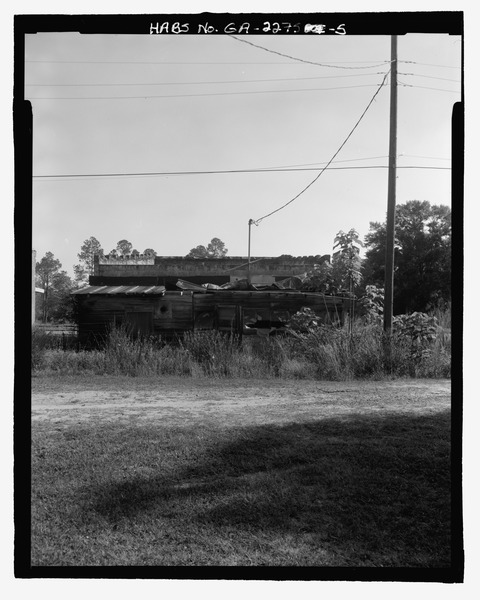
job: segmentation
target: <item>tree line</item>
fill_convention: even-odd
[[[448,206],[432,205],[427,201],[413,200],[396,207],[395,259],[394,284],[394,315],[417,311],[424,312],[449,301],[451,297],[450,281],[451,275],[451,211]],[[385,272],[386,223],[371,222],[369,231],[362,242],[355,230],[338,232],[334,240],[332,261],[312,265],[307,274],[312,289],[329,293],[346,293],[365,298],[375,288],[377,296],[381,296]],[[74,267],[74,279],[70,278],[60,262],[50,251],[36,263],[36,284],[44,290],[43,301],[37,312],[37,319],[44,321],[69,321],[72,317],[72,304],[70,295],[73,290],[88,283],[89,276],[93,274],[94,255],[106,256],[99,241],[93,236],[84,241],[77,256],[79,262]],[[188,258],[206,259],[226,256],[228,251],[222,239],[214,238],[206,245],[198,245],[187,254]],[[140,254],[128,240],[123,239],[107,254],[111,256],[126,255],[135,256]],[[151,256],[157,256],[155,249],[147,248],[141,254]],[[360,247],[365,247],[365,256],[360,258]]]

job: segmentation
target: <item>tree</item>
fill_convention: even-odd
[[[335,237],[333,249],[339,248],[333,255],[331,262],[327,261],[327,255],[312,257],[317,261],[307,273],[307,278],[302,286],[304,290],[319,291],[328,294],[336,294],[347,291],[353,296],[355,292],[355,288],[359,285],[362,278],[361,269],[361,260],[359,254],[359,248],[363,245],[356,230],[352,229],[347,233],[339,231]]]
[[[118,254],[123,255],[129,255],[131,252],[133,245],[127,240],[123,239],[118,242],[117,245],[116,249]]]
[[[200,258],[219,258],[223,257],[227,254],[228,250],[225,246],[224,242],[217,238],[212,238],[211,242],[206,246],[200,245],[192,249],[187,255],[187,257]]]
[[[432,205],[427,201],[413,200],[396,207],[396,221],[394,267],[394,315],[416,311],[424,312],[444,301],[449,301],[451,297],[450,281],[451,271],[451,209],[446,206]],[[370,231],[365,238],[367,249],[364,265],[365,280],[371,284],[383,287],[385,272],[386,223],[371,222]]]
[[[338,287],[347,289],[353,296],[356,286],[360,284],[362,277],[361,271],[360,246],[364,246],[355,229],[351,229],[348,233],[341,231],[338,232],[334,240],[334,250],[339,247],[339,250],[334,254],[332,262],[333,271],[332,275],[335,280]]]
[[[52,278],[52,286],[51,290],[49,314],[53,320],[63,322],[73,320],[73,313],[74,307],[71,293],[74,289],[74,285],[69,275],[65,271],[61,271],[54,274]]]
[[[104,252],[99,241],[93,236],[83,242],[80,253],[77,254],[80,263],[74,266],[75,279],[78,284],[84,283],[88,283],[88,277],[94,274],[94,255],[104,256]]]
[[[154,250],[150,248],[148,248],[143,251],[144,256],[157,256],[157,252]]]
[[[38,286],[44,290],[43,296],[42,315],[42,320],[45,324],[49,317],[51,301],[51,294],[52,284],[54,277],[62,266],[60,261],[54,257],[53,253],[47,252],[41,260],[37,262],[35,269]]]

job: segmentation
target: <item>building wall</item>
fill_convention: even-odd
[[[159,283],[163,284],[162,279],[177,278],[202,283],[219,283],[223,283],[248,278],[247,257],[229,257],[205,259],[198,259],[182,257],[101,257],[95,256],[94,273],[91,283],[96,285],[106,278],[111,282],[114,277],[125,279],[132,279],[143,278],[150,283],[157,277]],[[257,258],[251,258],[250,273],[252,282],[261,283],[270,283],[274,281],[296,275],[302,275],[313,266],[314,260],[307,262],[304,258],[292,259],[265,257]],[[329,255],[321,258],[328,261]]]
[[[266,323],[270,327],[272,323],[286,323],[290,317],[303,307],[309,307],[326,322],[333,322],[343,319],[343,312],[349,302],[345,299],[313,293],[287,292],[270,292],[226,291],[210,293],[198,293],[174,291],[166,292],[163,296],[111,294],[82,294],[75,297],[78,304],[77,316],[81,343],[101,342],[112,325],[128,324],[135,327],[147,334],[168,335],[179,332],[197,329],[216,329],[240,332],[244,325],[251,326],[258,322]]]
[[[140,324],[150,331],[142,331],[146,333],[159,334],[172,331],[193,329],[192,292],[167,292],[162,296],[141,295],[137,296],[91,294],[93,295],[76,296],[77,308],[77,320],[79,328],[80,342],[93,341],[97,337],[99,342],[112,325],[131,324]]]

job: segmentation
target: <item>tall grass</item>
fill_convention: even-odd
[[[36,372],[70,374],[100,374],[138,376],[183,376],[227,378],[312,378],[324,380],[344,380],[361,378],[410,377],[438,378],[450,376],[450,333],[438,324],[438,316],[415,314],[398,320],[390,340],[385,337],[381,324],[357,321],[352,328],[321,325],[302,331],[292,329],[284,336],[262,338],[246,336],[241,340],[235,336],[212,330],[187,332],[175,343],[167,343],[159,337],[132,337],[125,328],[115,328],[108,334],[103,350],[80,351],[64,350],[59,346],[49,345],[35,334],[32,338],[32,370]]]
[[[75,335],[63,334],[59,335],[48,333],[34,327],[32,330],[31,347],[31,366],[33,370],[37,369],[42,364],[45,352],[52,350],[63,351],[76,349],[77,345],[77,340]]]

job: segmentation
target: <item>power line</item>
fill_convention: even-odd
[[[277,172],[288,171],[314,171],[319,169],[323,165],[329,164],[327,161],[318,161],[311,163],[302,163],[264,167],[260,167],[249,169],[214,170],[198,171],[182,171],[119,173],[115,174],[75,174],[53,175],[45,175],[33,176],[37,178],[99,177],[122,177],[180,175],[241,173]],[[339,160],[330,162],[330,164],[336,164],[347,163],[388,158],[388,155],[381,155]],[[450,161],[450,158],[419,155],[415,155],[400,153],[397,158],[415,158],[445,161]],[[328,170],[366,169],[377,168],[387,168],[383,165],[365,165],[360,167],[329,167]],[[439,167],[431,166],[410,165],[397,168],[439,169]],[[449,167],[444,169],[451,170]]]
[[[318,171],[320,168],[310,167],[303,168],[289,167],[280,167],[278,168],[240,169],[222,170],[186,171],[146,172],[116,173],[78,174],[44,175],[34,175],[33,179],[74,179],[97,178],[117,178],[140,177],[169,176],[208,175],[217,174],[235,174],[281,172],[312,171]],[[388,165],[366,165],[362,166],[338,167],[329,166],[322,169],[322,172],[326,170],[352,170],[375,169],[388,169]],[[452,170],[448,167],[425,166],[411,165],[409,166],[396,167],[399,169],[413,169]],[[258,222],[267,217],[263,217],[256,222]]]
[[[421,74],[413,73],[400,73],[400,72],[397,74],[404,76],[408,76],[419,77],[438,80],[447,81],[458,83],[461,83],[461,80],[457,80],[448,78],[435,77]]]
[[[53,83],[26,83],[26,87],[113,87],[136,86],[151,86],[204,85],[255,83],[290,81],[308,81],[324,79],[334,79],[356,77],[366,77],[376,75],[384,75],[386,72],[377,72],[373,73],[355,73],[344,75],[327,75],[311,77],[270,78],[264,79],[244,80],[204,81],[155,82],[99,83],[63,83],[59,84]],[[430,76],[422,74],[401,72],[399,75],[416,77],[452,82],[461,84],[461,80]]]
[[[426,159],[437,160],[448,161],[452,160],[450,158],[436,157],[427,156],[419,155],[413,155],[400,153],[398,156],[399,158],[403,157],[416,158]]]
[[[321,91],[326,91],[358,88],[371,87],[378,87],[382,84],[364,84],[360,85],[334,87],[312,88],[277,90],[262,90],[235,92],[218,92],[194,94],[180,94],[158,95],[119,96],[97,96],[75,97],[33,97],[29,96],[29,100],[107,100],[149,99],[166,98],[202,97],[213,96],[248,95],[254,94],[287,93]]]
[[[416,88],[421,89],[425,89],[444,92],[448,92],[457,94],[461,93],[457,90],[448,90],[444,89],[425,86],[416,85],[408,84],[399,81],[398,84],[404,87]]]
[[[457,69],[461,68],[460,65],[456,66],[451,66],[434,64],[411,61],[400,60],[397,62],[407,64],[414,64],[418,65],[435,67],[442,68]]]
[[[368,66],[359,66],[355,67],[349,66],[338,66],[333,64],[321,63],[315,61],[311,61],[292,56],[287,54],[272,50],[263,46],[254,43],[245,39],[242,39],[230,34],[229,37],[238,41],[252,46],[270,53],[291,59],[302,63],[319,66],[331,68],[346,69],[362,69],[371,68],[387,64],[390,64],[390,61],[385,61],[375,64]]]
[[[272,167],[265,167],[265,169],[278,169],[298,167],[318,166],[329,163],[326,161],[318,161],[313,163],[305,163],[289,165],[284,165]],[[374,160],[379,159],[388,158],[388,155],[383,155],[381,156],[367,157],[352,159],[347,159],[335,161],[330,164],[346,163],[351,162],[355,162],[367,160]],[[263,167],[259,169],[264,169]]]
[[[32,64],[39,63],[66,64],[117,64],[121,65],[125,64],[140,65],[146,64],[150,65],[267,65],[271,66],[282,65],[298,66],[298,59],[292,59],[297,62],[281,62],[237,61],[225,61],[221,62],[217,61],[206,62],[202,61],[191,62],[181,61],[170,62],[164,61],[99,61],[77,60],[27,60],[24,62]],[[373,67],[377,65],[388,64],[389,61],[380,62],[376,61],[330,61],[331,64],[374,63],[369,66]],[[316,65],[318,63],[306,63]]]
[[[317,165],[327,164],[326,160],[324,163],[318,161],[314,163],[306,163],[285,165],[266,167],[259,167],[251,169],[215,171],[211,170],[207,171],[162,172],[138,173],[116,174],[119,176],[142,176],[159,175],[188,174],[235,173],[247,173],[275,171],[280,171],[286,169],[292,169],[296,167],[309,167]],[[368,157],[335,161],[332,164],[355,162],[367,160],[373,160],[385,158],[389,157],[385,155],[380,156]],[[101,176],[102,174],[85,174],[85,175],[77,174],[79,175],[70,175],[73,177],[78,176],[78,177]],[[43,176],[33,176],[36,177],[71,177],[68,175],[45,175]],[[115,174],[104,174],[104,176],[115,176]]]
[[[327,164],[314,179],[295,196],[283,205],[260,218],[252,222],[258,225],[261,221],[278,212],[293,202],[316,182],[334,160],[341,150],[343,148],[358,126],[367,112],[382,88],[385,84],[389,71],[383,79],[378,89],[374,94],[363,112],[352,129]]]
[[[61,84],[44,84],[26,83],[25,85],[29,87],[110,87],[133,86],[139,86],[192,85],[228,84],[269,82],[290,81],[303,81],[308,80],[333,79],[355,77],[366,77],[376,75],[384,75],[386,72],[377,72],[375,73],[356,73],[345,75],[328,75],[312,77],[275,78],[248,80],[203,81],[177,82],[121,83],[83,83]]]

